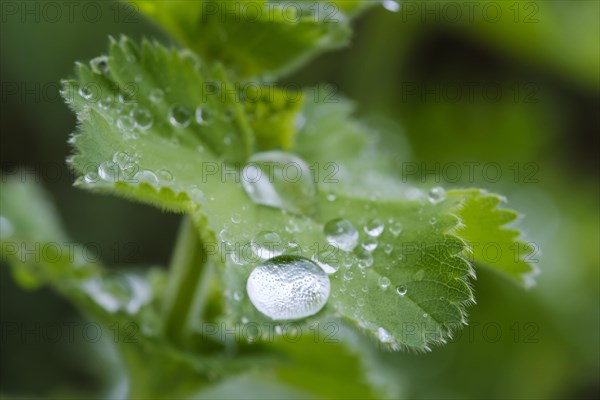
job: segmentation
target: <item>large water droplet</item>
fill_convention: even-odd
[[[266,260],[283,254],[285,247],[280,237],[277,233],[269,231],[264,231],[259,233],[252,239],[251,244],[252,252],[261,259]]]
[[[329,244],[330,244],[344,251],[349,252],[355,248],[358,242],[359,237],[358,232],[352,223],[345,219],[335,219],[328,222],[324,225],[324,233]]]
[[[379,219],[374,219],[365,224],[364,226],[364,230],[369,236],[376,237],[380,236],[384,229],[384,223]]]
[[[176,104],[170,107],[169,112],[169,121],[174,127],[181,128],[185,128],[190,125],[192,115],[191,111],[186,107],[182,105]]]
[[[309,214],[314,211],[316,204],[316,187],[309,167],[304,160],[292,154],[279,151],[272,151],[254,154],[244,168],[242,174],[242,184],[249,197],[258,204],[280,208],[298,214]]]
[[[251,273],[247,282],[247,293],[252,303],[261,313],[274,320],[290,320],[304,318],[315,314],[321,310],[326,303],[330,293],[330,282],[326,273],[313,262],[305,258],[285,255],[276,257],[259,264]]]
[[[436,204],[441,202],[441,201],[445,200],[446,196],[445,190],[441,187],[434,187],[429,191],[428,195],[428,199],[432,204]]]

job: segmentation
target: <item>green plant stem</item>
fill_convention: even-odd
[[[170,264],[169,276],[164,301],[164,330],[167,337],[177,344],[185,346],[191,330],[191,323],[200,319],[208,293],[208,288],[213,272],[212,266],[203,250],[203,246],[196,229],[189,217],[184,217],[180,227],[175,247]]]

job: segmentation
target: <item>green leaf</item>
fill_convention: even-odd
[[[519,214],[513,210],[497,207],[505,200],[500,196],[477,190],[459,190],[450,192],[448,195],[465,198],[456,212],[463,224],[457,228],[456,234],[466,240],[472,253],[472,260],[490,267],[526,286],[534,285],[534,278],[538,272],[535,262],[537,247],[534,243],[523,241],[520,237],[522,232],[515,228],[509,228],[505,226],[517,220]]]
[[[457,192],[445,198],[432,199],[423,191],[398,182],[391,173],[393,154],[379,150],[386,145],[385,138],[350,118],[351,107],[346,102],[306,104],[300,117],[305,121],[296,138],[296,152],[311,165],[303,170],[318,182],[318,193],[312,201],[316,206],[303,214],[253,203],[242,187],[244,156],[238,149],[252,149],[254,134],[239,128],[229,144],[219,145],[236,124],[226,123],[214,127],[208,137],[202,124],[191,122],[187,127],[176,127],[168,122],[168,107],[146,100],[151,88],[161,88],[170,101],[190,105],[202,101],[193,95],[202,84],[202,71],[215,71],[205,64],[194,70],[187,62],[190,53],[167,51],[157,45],[144,45],[139,56],[129,41],[123,40],[111,49],[108,75],[95,75],[87,68],[79,67],[82,84],[95,82],[102,88],[113,88],[124,99],[127,79],[119,78],[124,70],[149,77],[140,81],[140,95],[130,111],[121,103],[109,110],[85,99],[85,93],[74,92],[73,105],[81,122],[80,132],[73,137],[75,151],[71,164],[81,176],[76,183],[88,189],[112,193],[191,215],[209,261],[218,266],[218,278],[224,287],[225,313],[219,318],[228,324],[247,320],[259,323],[271,322],[268,317],[259,313],[245,295],[246,280],[259,259],[251,250],[251,240],[264,230],[278,233],[285,253],[312,258],[338,271],[330,276],[331,294],[328,303],[320,313],[303,321],[307,323],[330,317],[344,319],[368,332],[388,347],[427,350],[432,344],[443,343],[455,329],[466,322],[466,306],[474,301],[468,281],[473,272],[466,256],[466,240],[481,239],[473,236],[499,226],[493,218],[495,209],[485,207],[475,213],[473,205],[479,201],[478,192]],[[360,243],[349,253],[330,246],[324,232],[326,223],[336,219],[347,219],[357,230]],[[152,109],[155,123],[149,129],[125,130],[119,120],[137,107]],[[363,227],[376,219],[386,226],[374,244]],[[292,183],[282,180],[282,191],[296,194],[289,201],[304,201],[305,192]],[[246,107],[237,103],[237,128],[247,127]],[[149,72],[157,64],[163,65],[162,80],[154,79]],[[120,56],[124,49],[131,49],[132,57]],[[107,165],[119,174],[105,174]],[[76,81],[69,81],[66,89],[78,86]],[[222,110],[221,104],[215,103],[216,115]],[[116,164],[127,152],[126,163]],[[100,171],[100,179],[93,174],[95,167]],[[128,177],[129,170],[138,172]],[[186,76],[186,81],[174,77]]]
[[[276,2],[248,0],[235,2],[227,1],[157,1],[135,0],[141,11],[154,20],[187,47],[194,51],[204,59],[222,62],[242,77],[262,75],[279,75],[294,69],[323,52],[346,45],[349,41],[351,32],[349,24],[352,17],[376,3],[364,0],[350,1],[308,2],[280,1]]]

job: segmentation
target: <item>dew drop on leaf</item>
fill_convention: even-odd
[[[353,250],[358,243],[359,236],[358,232],[352,223],[345,219],[336,219],[328,221],[324,226],[324,233],[328,243],[344,251],[349,252]]]
[[[147,170],[143,170],[138,172],[134,175],[134,180],[135,180],[139,183],[143,182],[148,183],[152,185],[157,185],[158,183],[158,177],[151,171]]]
[[[242,220],[242,218],[240,214],[238,213],[232,213],[230,218],[232,223],[237,224],[239,224]]]
[[[90,66],[93,72],[97,73],[98,74],[104,74],[108,73],[109,70],[108,59],[106,56],[101,56],[91,59],[90,61]]]
[[[88,184],[93,184],[98,182],[99,178],[97,172],[91,171],[84,176],[84,181]]]
[[[119,166],[115,163],[111,161],[105,161],[99,165],[98,170],[98,176],[103,180],[109,182],[115,182],[119,180]]]
[[[322,269],[312,261],[305,258],[285,255],[276,257],[263,262],[255,267],[247,280],[247,293],[252,303],[261,313],[274,320],[291,320],[303,318],[313,315],[320,311],[327,302],[330,292],[330,282],[328,277]]]
[[[132,110],[130,114],[134,121],[137,128],[141,130],[146,130],[152,127],[153,121],[153,117],[151,113],[147,108],[143,107],[138,107]]]
[[[268,151],[270,152],[257,153],[252,156],[242,172],[242,184],[245,191],[254,203],[278,208],[298,214],[310,214],[314,211],[316,204],[316,187],[309,167],[304,160],[292,154],[279,151]]]
[[[404,226],[400,223],[393,220],[391,220],[389,226],[389,230],[392,234],[395,238],[396,237],[402,233],[403,227]]]
[[[389,255],[390,254],[392,253],[393,249],[393,245],[390,243],[388,243],[384,245],[384,252]]]
[[[195,118],[197,123],[201,125],[208,125],[212,123],[214,119],[214,114],[210,109],[201,107],[202,106],[198,106],[195,111]]]
[[[182,105],[178,104],[173,104],[169,109],[169,121],[171,125],[177,128],[185,128],[190,125],[192,115],[190,110],[186,107]]]
[[[380,236],[384,229],[384,223],[379,219],[373,219],[365,224],[364,226],[364,230],[369,236],[376,237]]]
[[[135,126],[135,122],[133,118],[127,115],[122,115],[124,116],[119,116],[117,120],[117,127],[121,130],[127,132],[129,132],[133,130]]]
[[[370,252],[374,251],[377,248],[378,244],[376,237],[371,236],[366,237],[361,244],[361,245],[364,249]]]
[[[150,90],[149,97],[151,102],[155,103],[159,103],[163,101],[164,99],[164,93],[161,89],[157,88],[155,88]]]
[[[352,271],[346,271],[343,276],[344,280],[349,281],[351,281],[353,279],[354,275]]]
[[[159,180],[163,182],[171,182],[175,179],[174,178],[170,171],[166,169],[161,169],[155,172]]]
[[[268,231],[261,231],[251,241],[251,247],[254,254],[261,259],[266,260],[283,254],[284,250],[284,245],[281,238],[276,232]]]
[[[433,187],[428,193],[428,199],[430,203],[435,204],[439,203],[446,199],[446,195],[445,190],[441,187]]]
[[[385,276],[380,276],[378,280],[378,285],[379,285],[381,289],[385,290],[389,287],[391,283],[390,279]]]
[[[401,296],[405,296],[407,294],[407,290],[408,290],[406,286],[405,285],[401,285],[396,288],[396,292]]]
[[[356,253],[356,257],[358,261],[358,265],[360,269],[368,268],[372,266],[374,262],[373,256],[370,251],[367,250],[363,248],[359,248],[355,253]]]
[[[111,160],[121,168],[124,168],[133,161],[133,159],[129,154],[125,152],[119,151],[120,152],[115,152]]]

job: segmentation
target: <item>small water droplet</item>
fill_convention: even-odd
[[[237,291],[236,290],[233,294],[233,299],[238,302],[242,300],[243,298],[243,294],[241,292]]]
[[[158,88],[154,88],[150,90],[149,95],[150,100],[154,103],[159,103],[163,101],[164,99],[164,91]]]
[[[258,265],[252,272],[247,282],[247,293],[252,303],[261,313],[274,320],[290,320],[304,318],[315,314],[320,311],[327,302],[330,292],[330,282],[326,273],[313,262],[305,258],[285,255],[273,258]]]
[[[331,248],[326,248],[319,251],[312,256],[312,260],[316,263],[329,275],[336,273],[339,270],[340,266],[339,254],[334,253]]]
[[[392,234],[395,238],[396,237],[401,234],[403,229],[403,225],[400,223],[392,220],[389,226],[389,230]]]
[[[379,219],[373,219],[365,224],[364,226],[364,230],[368,235],[372,237],[376,237],[380,236],[384,229],[384,223]]]
[[[328,243],[344,251],[349,252],[353,250],[358,243],[359,236],[358,232],[352,223],[345,219],[335,219],[328,222],[324,226],[324,234],[326,235],[326,239]]]
[[[401,296],[405,296],[407,294],[407,290],[408,290],[406,286],[405,285],[401,285],[396,288],[396,292]]]
[[[362,248],[359,248],[355,253],[358,261],[358,265],[360,269],[368,268],[372,266],[374,262],[373,256],[370,251],[368,251]]]
[[[130,114],[134,121],[137,128],[144,131],[152,127],[153,121],[153,117],[151,113],[147,108],[142,107],[138,107],[132,110]]]
[[[250,320],[246,317],[242,317],[241,320],[241,321],[243,324],[247,324],[249,321]]]
[[[87,100],[91,100],[95,98],[95,91],[94,91],[92,86],[90,85],[85,85],[79,89],[79,93],[83,98]]]
[[[390,243],[388,243],[384,245],[384,252],[389,255],[390,254],[391,254],[394,248],[392,244]]]
[[[100,56],[90,60],[90,66],[93,71],[94,72],[98,74],[105,74],[109,72],[108,58],[105,56]]]
[[[364,249],[370,252],[374,251],[377,248],[378,244],[376,237],[371,236],[366,237],[361,244],[361,245]]]
[[[292,154],[279,151],[268,151],[270,152],[257,153],[252,156],[242,172],[242,184],[245,191],[254,203],[279,208],[297,214],[311,214],[316,206],[316,186],[309,167],[304,160]]]
[[[446,195],[445,190],[441,187],[434,187],[429,191],[428,195],[428,199],[430,203],[435,204],[439,203],[446,199]]]
[[[337,198],[335,194],[328,194],[326,197],[329,202],[334,202],[336,199]]]
[[[253,238],[251,242],[251,248],[255,255],[261,259],[266,260],[278,256],[282,255],[284,251],[284,246],[281,237],[277,233],[269,231],[262,231]]]
[[[391,283],[390,279],[385,276],[380,276],[378,280],[378,284],[383,290],[387,290]]]
[[[135,126],[135,122],[134,119],[127,115],[123,115],[118,117],[117,121],[117,125],[120,130],[127,132],[129,132],[133,130]]]
[[[395,0],[383,0],[382,3],[383,7],[387,10],[394,13],[399,11],[400,9],[400,4]]]
[[[100,178],[99,179],[99,175],[95,172],[91,171],[92,172],[88,172],[84,177],[84,181],[88,184],[93,184],[98,182]]]
[[[239,224],[241,222],[242,218],[240,214],[238,213],[232,213],[231,218],[230,218],[232,223],[237,224]]]
[[[179,128],[184,128],[188,127],[191,121],[191,111],[186,107],[182,105],[178,104],[173,104],[169,109],[169,121],[174,127]]]
[[[119,166],[115,163],[111,161],[102,162],[98,168],[98,176],[103,180],[109,182],[117,182],[119,179]]]
[[[171,182],[175,179],[174,178],[170,171],[166,169],[161,169],[155,172],[160,181],[167,182]]]
[[[352,271],[346,271],[343,276],[344,280],[347,281],[352,281],[354,275]]]
[[[232,232],[226,227],[224,227],[219,233],[219,238],[224,242],[229,244],[233,242],[234,238],[234,236]]]
[[[204,108],[200,106],[198,106],[195,111],[195,118],[197,123],[201,125],[208,125],[212,123],[214,119],[214,112],[207,108]]]
[[[429,222],[431,225],[435,225],[437,223],[437,219],[435,217],[431,217],[431,220],[430,218]]]
[[[158,179],[156,175],[151,171],[147,170],[142,170],[134,174],[134,180],[139,183],[142,182],[148,183],[152,185],[158,185]]]

